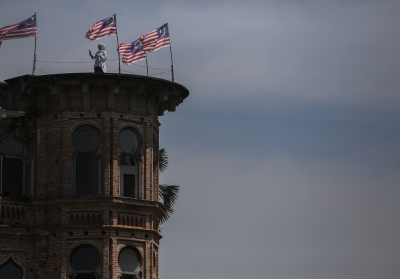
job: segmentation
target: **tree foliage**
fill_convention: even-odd
[[[166,151],[165,148],[160,148],[159,151],[158,155],[159,165],[159,169],[160,173],[164,172],[165,171],[167,167],[169,162],[168,160],[168,156]]]
[[[160,222],[163,223],[170,218],[171,215],[174,211],[173,207],[178,197],[179,191],[179,186],[175,185],[161,184],[159,186],[159,194],[160,198],[163,202],[163,204],[166,210],[166,214],[165,215],[161,217]],[[165,171],[168,165],[168,156],[166,151],[165,148],[160,148],[159,151],[159,161],[158,159],[160,173]]]

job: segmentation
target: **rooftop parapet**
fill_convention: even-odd
[[[68,90],[73,86],[80,88],[83,95],[83,109],[90,109],[90,96],[91,92],[94,87],[101,87],[107,91],[107,103],[106,108],[112,109],[115,108],[115,94],[129,94],[130,107],[133,108],[135,100],[138,96],[145,97],[149,107],[150,103],[156,107],[156,115],[159,116],[163,115],[164,111],[175,111],[176,107],[189,95],[188,89],[182,85],[174,82],[157,78],[137,75],[123,74],[104,74],[82,73],[68,73],[66,74],[57,74],[36,76],[30,75],[21,76],[5,80],[7,85],[1,84],[1,88],[3,92],[3,99],[2,108],[10,110],[20,110],[20,96],[23,94],[30,94],[36,90],[48,90],[51,95],[59,95],[59,109],[67,109]],[[148,114],[152,114],[152,110],[148,109]]]

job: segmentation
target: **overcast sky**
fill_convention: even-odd
[[[181,185],[181,192],[171,219],[163,225],[160,258],[160,279],[243,278],[274,279],[400,279],[400,35],[400,1],[379,0],[356,0],[196,1],[192,0],[136,1],[131,0],[99,1],[86,0],[36,1],[0,0],[0,27],[22,21],[38,11],[37,60],[42,61],[65,62],[91,62],[87,53],[89,48],[95,52],[98,41],[107,45],[109,73],[118,69],[115,35],[91,43],[84,35],[94,22],[117,13],[119,43],[130,42],[168,22],[171,38],[176,81],[189,89],[190,95],[173,113],[167,112],[161,118],[161,145],[167,149],[171,164],[162,177],[162,183]],[[0,51],[0,81],[32,72],[34,38],[4,41]],[[52,63],[38,62],[36,74],[92,71],[92,63]],[[170,67],[169,48],[164,48],[148,56],[151,75],[169,80],[170,73],[159,74]],[[145,68],[132,65],[122,67],[124,72],[145,74]]]

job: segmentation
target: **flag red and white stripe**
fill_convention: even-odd
[[[100,39],[107,36],[117,34],[116,18],[116,14],[111,17],[107,18],[106,19],[95,22],[92,27],[88,30],[86,34],[86,38],[90,40],[95,40]]]
[[[165,24],[159,28],[148,33],[149,34],[142,35],[140,39],[142,43],[142,48],[147,52],[155,51],[170,45],[170,40],[168,28],[168,24]]]
[[[0,29],[0,44],[4,38],[5,40],[5,38],[9,32],[10,32],[16,29],[19,25],[20,24],[11,24],[13,25],[9,25],[4,27]]]
[[[5,40],[21,38],[33,36],[37,35],[36,34],[36,30],[37,30],[36,26],[28,27],[26,27],[22,29],[18,29],[19,24],[14,24],[1,28],[0,31],[0,38],[2,38]]]
[[[19,23],[14,24],[6,26],[2,28],[0,28],[0,45],[3,40],[6,40],[22,38],[34,36],[36,35],[37,28],[36,27],[36,15],[34,15],[26,20]]]
[[[133,52],[132,50],[135,45],[136,40],[135,42],[131,43],[121,43],[118,48],[118,53],[119,51],[123,63],[128,65],[141,60],[146,59],[146,55],[145,51],[141,48]]]
[[[144,35],[142,35],[140,39],[142,43],[142,48],[147,52],[149,52],[154,51],[157,44],[158,37],[157,30],[156,30]]]

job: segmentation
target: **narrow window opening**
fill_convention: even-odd
[[[124,197],[135,198],[140,198],[140,189],[139,185],[140,177],[140,159],[139,155],[140,147],[140,141],[138,136],[134,131],[129,129],[124,129],[120,134],[119,139],[119,143],[121,151],[120,162],[120,196]]]
[[[136,178],[135,174],[124,174],[124,179],[123,183],[124,191],[124,196],[126,197],[130,197],[134,198],[135,197],[136,189]]]
[[[23,159],[25,152],[25,148],[23,144],[16,138],[14,134],[12,134],[1,142],[0,146],[1,156],[0,160],[1,164],[0,168],[1,178],[1,193],[3,197],[7,197],[19,199],[24,196],[24,186],[26,178],[30,178],[29,167],[29,161]]]
[[[4,157],[2,164],[2,193],[4,197],[20,198],[22,197],[23,179],[23,163],[21,159],[16,158],[12,158]]]
[[[74,132],[72,139],[72,143],[75,150],[75,154],[73,160],[74,168],[73,166],[74,192],[75,196],[91,196],[100,194],[100,157],[98,153],[101,143],[101,134],[97,129],[91,126],[82,126]]]
[[[99,186],[100,172],[98,162],[99,159],[96,153],[79,153],[76,157],[76,163],[75,168],[76,172],[75,181],[76,192],[76,196],[88,196],[98,194],[99,190]]]

